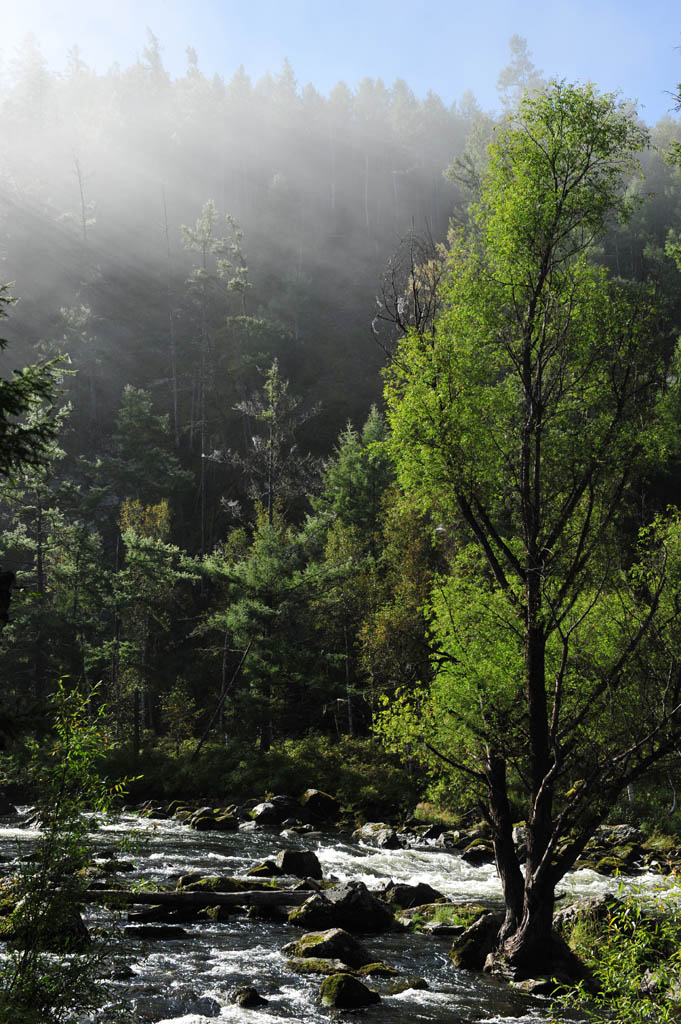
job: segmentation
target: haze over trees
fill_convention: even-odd
[[[2,449],[0,568],[18,575],[10,620],[0,635],[4,740],[39,728],[56,678],[108,705],[111,735],[124,759],[164,744],[177,755],[206,735],[228,751],[281,752],[289,742],[376,738],[376,715],[388,703],[383,738],[408,750],[416,782],[454,801],[452,779],[464,775],[492,825],[508,911],[502,937],[508,956],[522,963],[545,944],[555,886],[627,782],[638,779],[676,742],[679,522],[679,467],[676,344],[681,318],[677,236],[681,223],[677,120],[646,129],[631,108],[590,88],[543,82],[518,37],[500,83],[505,115],[498,121],[468,97],[449,109],[432,93],[418,101],[404,82],[363,81],[354,93],[341,82],[328,97],[298,87],[291,67],[253,84],[240,69],[229,82],[205,78],[191,50],[184,78],[170,80],[151,34],[142,61],[99,76],[74,52],[64,77],[48,73],[36,44],[28,42],[1,102],[5,143],[0,154],[0,251],[3,275],[17,297],[2,371],[68,352],[60,421],[27,418],[24,454]],[[520,873],[511,831],[521,795],[528,824],[528,871]],[[30,398],[53,398],[54,368],[25,373]],[[0,391],[0,429],[15,431],[13,393],[5,380]]]

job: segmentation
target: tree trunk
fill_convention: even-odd
[[[524,883],[517,856],[513,836],[512,817],[507,795],[505,760],[490,752],[487,769],[489,811],[492,824],[496,866],[501,881],[506,909],[506,917],[499,936],[500,943],[516,932],[522,916]]]
[[[552,882],[545,879],[541,882],[534,882],[530,879],[525,886],[522,918],[518,927],[503,943],[502,949],[505,960],[514,967],[540,973],[550,968],[553,954],[552,929],[554,902],[554,888]]]

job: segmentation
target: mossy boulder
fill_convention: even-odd
[[[252,867],[245,873],[249,877],[276,877],[285,874],[277,865],[273,859],[265,859]]]
[[[340,928],[333,928],[320,932],[312,932],[304,935],[298,940],[283,947],[283,951],[293,957],[309,959],[316,958],[340,960],[347,967],[358,968],[375,962],[365,947],[355,938],[346,931]]]
[[[469,970],[483,970],[487,956],[495,949],[497,937],[503,921],[503,914],[488,912],[479,917],[462,935],[456,937],[449,951],[449,956],[453,964],[457,967]]]
[[[320,989],[319,998],[322,1006],[330,1008],[345,1010],[357,1009],[377,1004],[381,1001],[379,994],[368,988],[353,975],[345,973],[341,973],[330,976],[323,981]]]
[[[346,972],[348,965],[341,960],[328,958],[316,957],[292,957],[286,961],[286,968],[296,973],[304,975],[313,974],[319,974],[328,975]]]
[[[399,971],[395,968],[383,961],[378,961],[373,963],[367,964],[357,969],[355,973],[360,977],[385,977],[392,978],[399,975]]]

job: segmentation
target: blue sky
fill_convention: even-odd
[[[174,76],[184,73],[186,46],[195,47],[202,72],[229,78],[241,63],[254,80],[269,70],[276,73],[285,57],[290,58],[300,85],[312,82],[324,95],[341,79],[353,88],[365,76],[382,78],[388,84],[403,77],[420,98],[431,88],[450,104],[470,88],[485,109],[495,109],[497,72],[509,61],[508,38],[515,33],[525,37],[537,68],[572,81],[594,81],[602,90],[617,90],[640,103],[643,117],[652,123],[670,110],[669,93],[681,79],[681,7],[670,0],[621,0],[617,3],[607,0],[517,0],[438,0],[388,3],[383,0],[167,0],[14,0],[3,9],[0,43],[0,71],[7,68],[26,34],[33,31],[52,70],[63,68],[69,47],[77,43],[86,62],[101,72],[117,61],[124,67],[134,61],[145,45],[147,26],[159,37],[165,65]]]

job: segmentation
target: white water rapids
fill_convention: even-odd
[[[158,1014],[166,999],[189,988],[200,997],[210,997],[220,1005],[219,1017],[193,1013],[152,1018],[164,1024],[207,1024],[211,1021],[270,1024],[294,1021],[303,1024],[329,1024],[334,1015],[315,1003],[322,977],[297,975],[287,969],[281,947],[302,933],[285,922],[256,920],[235,914],[224,923],[207,922],[182,924],[190,937],[178,940],[129,941],[126,960],[133,976],[118,985],[127,998],[141,1000],[151,997]],[[372,954],[398,968],[402,975],[426,978],[428,990],[409,989],[398,995],[383,995],[381,1003],[362,1012],[361,1018],[369,1024],[544,1024],[552,1018],[547,1001],[523,997],[495,979],[455,969],[446,956],[452,938],[391,933],[361,938]],[[173,821],[154,821],[126,814],[113,822],[103,822],[94,836],[95,846],[103,852],[125,841],[119,858],[132,860],[136,868],[126,879],[168,885],[189,871],[242,877],[250,866],[292,844],[271,831],[224,833],[197,832]],[[414,884],[424,881],[455,901],[501,902],[500,885],[493,866],[472,867],[456,853],[433,849],[381,850],[341,840],[330,834],[303,835],[298,846],[315,850],[326,878],[361,881],[374,890],[390,881]],[[17,827],[6,819],[0,826],[0,855],[9,861],[28,852],[39,836],[35,830]],[[615,890],[619,883],[590,871],[578,871],[566,878],[560,892],[570,895],[595,895]],[[230,991],[235,984],[253,985],[268,1001],[266,1006],[248,1011],[230,1002]],[[639,876],[636,885],[653,881]],[[150,1019],[140,1011],[139,1022]]]

